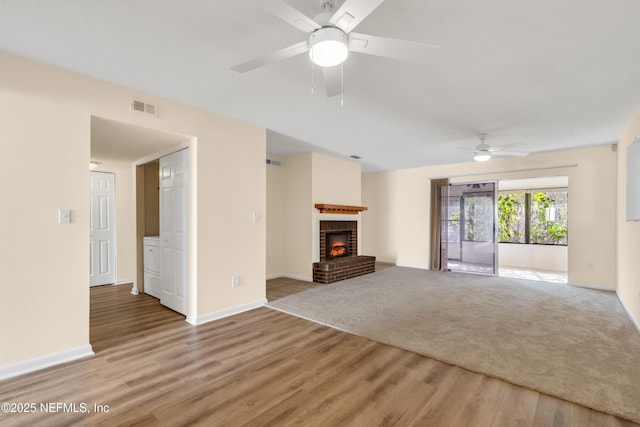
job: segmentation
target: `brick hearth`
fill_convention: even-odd
[[[375,256],[352,256],[339,258],[328,261],[317,262],[313,264],[313,281],[319,283],[327,284],[375,272]]]

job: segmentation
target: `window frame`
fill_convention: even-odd
[[[558,193],[563,192],[567,201],[567,216],[568,216],[568,204],[569,190],[566,186],[562,188],[548,188],[526,189],[515,189],[499,191],[498,194],[498,201],[503,194],[524,194],[524,242],[504,242],[500,240],[500,233],[498,233],[498,244],[509,244],[549,246],[568,246],[568,218],[567,219],[566,230],[566,236],[563,243],[545,243],[531,242],[532,214],[531,210],[532,206],[532,195],[538,193]],[[498,216],[500,216],[500,207],[498,202]]]

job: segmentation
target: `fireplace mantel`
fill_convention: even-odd
[[[340,205],[328,204],[315,204],[315,208],[317,208],[321,213],[342,214],[351,214],[355,215],[362,211],[366,211],[368,209],[367,207],[357,206]]]

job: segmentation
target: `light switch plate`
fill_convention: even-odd
[[[58,218],[59,224],[70,224],[71,222],[71,210],[69,209],[59,209],[58,214]]]

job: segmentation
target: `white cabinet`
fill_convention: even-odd
[[[149,236],[143,238],[143,254],[144,282],[144,292],[159,299],[161,295],[160,268],[160,261],[159,236]]]

